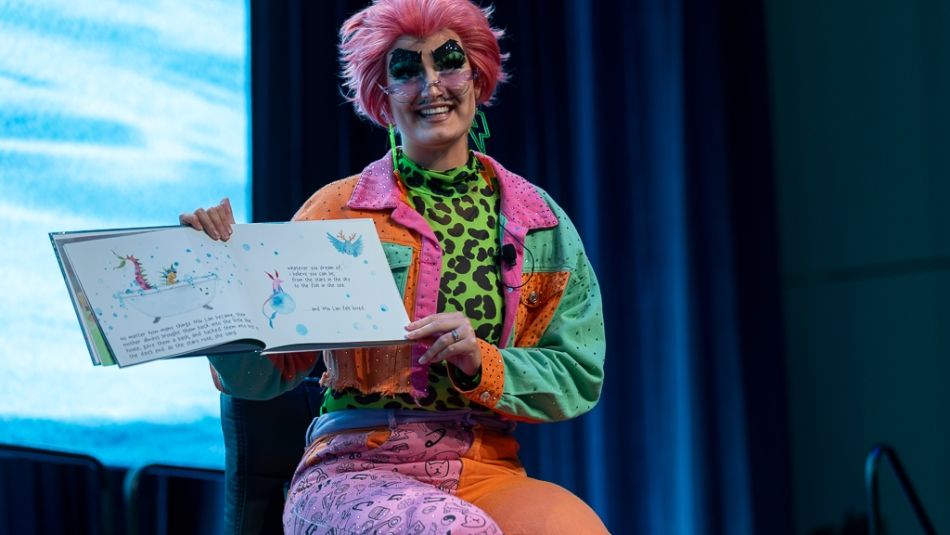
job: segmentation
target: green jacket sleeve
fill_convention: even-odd
[[[291,390],[303,382],[310,372],[318,358],[318,353],[294,353],[268,357],[254,352],[208,356],[212,369],[212,373],[216,387],[224,393],[241,398],[259,400],[269,399]]]
[[[560,304],[547,329],[535,348],[507,348],[500,350],[504,366],[504,389],[496,409],[500,412],[535,421],[555,421],[573,418],[591,410],[599,399],[602,385],[605,348],[604,326],[599,288],[593,271],[585,258],[578,258],[578,264],[572,272]]]
[[[576,417],[592,409],[600,398],[606,345],[601,296],[596,277],[575,230],[567,217],[553,202],[548,200],[560,221],[558,228],[539,231],[529,237],[525,244],[536,258],[535,272],[538,277],[560,273],[568,277],[556,309],[539,338],[529,347],[507,347],[500,349],[481,340],[482,372],[479,386],[463,393],[468,397],[512,419],[537,422],[558,421]],[[523,295],[521,307],[525,307]]]

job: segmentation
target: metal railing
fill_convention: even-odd
[[[893,448],[885,444],[878,444],[871,449],[867,456],[865,466],[865,481],[868,503],[868,525],[870,535],[879,535],[881,523],[880,518],[880,504],[878,478],[878,467],[882,459],[887,461],[896,477],[902,492],[910,504],[916,517],[925,533],[932,535],[936,534],[934,527],[907,475],[905,470]]]

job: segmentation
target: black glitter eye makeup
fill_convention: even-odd
[[[390,78],[401,80],[410,79],[419,75],[423,72],[422,57],[421,52],[407,50],[398,48],[392,51],[390,58],[389,71]]]
[[[444,43],[432,52],[432,55],[435,66],[438,70],[449,70],[463,68],[466,62],[466,56],[464,51],[458,42],[453,39],[449,39]]]

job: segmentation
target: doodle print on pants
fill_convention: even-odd
[[[285,532],[308,534],[441,534],[500,535],[501,531],[492,519],[481,509],[453,495],[457,488],[462,467],[461,458],[471,446],[473,439],[471,428],[440,422],[400,424],[391,430],[388,438],[375,448],[371,444],[374,432],[348,432],[317,440],[311,445],[291,484],[284,513]]]

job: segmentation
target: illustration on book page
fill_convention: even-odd
[[[348,238],[342,229],[334,236],[327,232],[327,237],[329,241],[337,251],[343,254],[352,256],[355,258],[360,256],[363,251],[363,245],[362,236],[357,233],[352,233]]]
[[[213,272],[197,276],[190,274],[178,279],[179,262],[175,261],[162,271],[161,275],[157,281],[150,280],[140,260],[132,255],[121,255],[113,252],[120,261],[116,269],[127,269],[130,265],[134,271],[131,283],[124,290],[116,292],[113,296],[119,303],[121,308],[131,308],[153,319],[153,323],[157,323],[164,317],[170,317],[201,308],[212,310],[211,304],[215,295],[215,286],[219,276]]]
[[[283,289],[282,284],[284,281],[280,279],[278,271],[275,269],[274,274],[266,273],[272,282],[272,293],[265,301],[262,307],[262,312],[267,320],[270,328],[274,328],[274,320],[278,314],[283,314],[287,315],[293,313],[296,308],[295,300]]]

